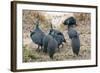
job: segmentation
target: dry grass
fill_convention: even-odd
[[[74,56],[72,51],[71,44],[70,40],[67,33],[67,30],[65,30],[66,25],[65,28],[61,23],[61,29],[58,29],[62,32],[63,32],[64,35],[66,39],[67,43],[64,44],[63,48],[61,48],[60,52],[56,52],[54,55],[54,57],[53,61],[57,61],[68,60],[77,60],[90,59],[91,57],[91,27],[90,23],[91,25],[90,21],[91,22],[90,18],[90,14],[85,13],[81,14],[83,13],[75,13],[73,14],[75,18],[76,16],[78,26],[76,28],[80,35],[80,39],[81,45],[80,49],[79,56]],[[35,21],[31,21],[35,18],[36,18],[33,13],[35,12],[33,11],[25,11],[24,9],[23,20],[23,62],[37,62],[48,61],[52,61],[49,57],[48,54],[43,53],[42,51],[38,52],[36,51],[37,45],[33,43],[30,37],[30,30],[33,30],[35,25],[34,22]],[[46,19],[42,20],[41,18],[41,23],[43,20],[43,22],[40,26],[41,29],[47,34],[50,28],[50,26]],[[43,15],[42,13],[42,17],[44,17]],[[35,13],[36,15],[36,12]]]

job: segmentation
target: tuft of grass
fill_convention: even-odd
[[[23,62],[30,62],[39,58],[39,56],[37,52],[35,51],[33,51],[28,48],[24,46],[23,49]]]

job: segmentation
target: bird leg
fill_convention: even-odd
[[[35,50],[38,52],[40,52],[39,46],[40,47],[38,44],[38,48]]]

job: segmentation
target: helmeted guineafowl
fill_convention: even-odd
[[[42,42],[45,35],[45,33],[39,28],[39,24],[36,24],[36,26],[34,30],[30,32],[30,36],[33,42],[38,45],[38,49],[36,50],[39,50],[39,47],[40,45],[42,49],[43,42]]]
[[[58,44],[56,40],[50,35],[49,34],[45,36],[43,40],[43,52],[48,53],[50,58],[53,59],[53,55],[54,55],[58,46]]]
[[[64,21],[64,25],[68,25],[68,33],[70,40],[71,38],[71,43],[72,49],[74,54],[78,55],[80,50],[80,42],[79,35],[74,26],[75,24],[76,26],[76,19],[74,17],[70,17],[68,18]]]

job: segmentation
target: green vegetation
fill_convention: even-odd
[[[23,58],[23,62],[30,62],[31,61],[39,58],[39,54],[36,52],[29,49],[31,48],[27,48],[25,45],[23,48],[23,56],[24,54]]]

